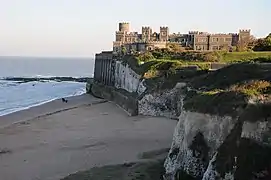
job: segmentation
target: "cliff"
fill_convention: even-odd
[[[139,114],[157,116],[164,116],[178,120],[178,124],[175,128],[172,145],[165,163],[165,179],[170,180],[200,179],[202,180],[231,179],[242,180],[271,179],[271,65],[262,63],[243,63],[231,65],[212,72],[201,70],[182,69],[173,62],[146,62],[140,66],[136,59],[130,56],[125,58],[121,61],[116,63],[115,76],[115,85],[103,95],[104,86],[96,82],[92,90],[95,94],[115,101],[127,110],[134,113],[133,115]]]
[[[201,76],[195,78],[186,83],[178,83],[173,89],[159,95],[155,92],[151,93],[157,98],[149,104],[165,101],[165,96],[167,99],[174,98],[175,109],[179,114],[179,122],[175,129],[172,146],[165,163],[166,174],[165,179],[175,180],[196,179],[208,180],[225,179],[249,180],[256,179],[271,179],[271,173],[271,85],[271,66],[267,64],[248,64],[236,64],[208,74]],[[150,112],[157,115],[157,109],[153,108]]]

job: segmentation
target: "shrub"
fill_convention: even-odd
[[[149,61],[154,59],[154,57],[152,53],[150,52],[146,52],[138,55],[138,59],[143,62]]]
[[[238,91],[243,93],[249,96],[254,96],[262,94],[269,92],[269,91],[271,87],[271,83],[267,81],[261,80],[251,80],[251,81],[235,85],[231,86],[230,89],[230,90],[234,91]]]

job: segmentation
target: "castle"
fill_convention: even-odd
[[[125,22],[126,23],[119,23],[119,28],[116,32],[116,38],[113,44],[113,52],[121,52],[124,46],[128,52],[134,51],[138,51],[140,52],[148,50],[152,50],[156,48],[166,48],[168,43],[177,43],[182,47],[194,50],[201,51],[229,50],[236,46],[240,43],[247,43],[250,39],[250,30],[239,30],[239,33],[220,34],[222,33],[213,34],[205,32],[194,31],[190,31],[186,34],[174,33],[170,35],[168,27],[160,27],[160,32],[155,32],[149,27],[142,27],[142,31],[141,34],[137,32],[130,32],[130,24]]]

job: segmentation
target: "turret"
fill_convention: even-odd
[[[126,22],[121,22],[123,23],[119,23],[119,31],[122,32],[130,32],[130,24]]]
[[[169,37],[169,28],[167,27],[160,27],[160,38],[159,36],[160,41],[168,41]]]
[[[149,27],[142,27],[142,40],[145,41],[150,41],[150,40],[152,33],[152,29]]]

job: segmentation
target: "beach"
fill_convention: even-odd
[[[84,94],[84,95],[67,98],[69,103],[64,103],[60,100],[55,100],[51,102],[25,110],[0,117],[0,180],[57,180],[76,172],[86,170],[93,167],[139,161],[139,155],[145,152],[168,148],[171,146],[172,136],[177,121],[172,120],[165,118],[140,116],[130,117],[120,108],[113,103]]]

